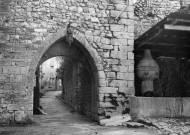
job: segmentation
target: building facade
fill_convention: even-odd
[[[145,18],[141,19],[139,14],[138,18],[134,16],[134,10],[135,6],[133,0],[56,0],[4,0],[0,2],[0,73],[0,123],[27,123],[32,118],[34,101],[34,88],[36,85],[36,72],[40,64],[51,57],[60,56],[66,56],[78,60],[75,62],[69,59],[65,67],[70,74],[68,78],[76,81],[76,74],[80,76],[80,71],[87,70],[90,72],[86,75],[93,81],[93,92],[90,92],[89,97],[91,101],[91,105],[83,105],[89,110],[87,115],[97,121],[117,115],[126,114],[130,113],[128,97],[135,96],[134,79],[134,56],[133,52],[135,36],[139,36],[144,26],[143,31],[153,25],[151,20],[158,21],[156,17],[149,19]],[[168,12],[171,12],[180,8],[180,1],[160,0],[155,0],[154,6],[159,6],[159,10],[171,8]],[[69,35],[68,30],[68,24],[72,30],[71,39],[71,44],[64,38]],[[69,101],[70,105],[74,106],[75,102]],[[167,15],[160,12],[161,17]],[[81,85],[77,81],[77,88]],[[67,81],[66,83],[74,83],[71,81]],[[88,100],[83,102],[90,102]],[[77,65],[73,63],[79,63]]]

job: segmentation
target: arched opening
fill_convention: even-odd
[[[33,108],[33,112],[34,114],[38,113],[40,107],[41,109],[40,100],[40,91],[41,87],[40,80],[40,65],[45,61],[53,57],[60,56],[64,57],[63,58],[63,62],[60,67],[61,71],[59,72],[59,76],[62,81],[62,96],[65,101],[66,104],[76,111],[87,116],[91,117],[95,120],[94,114],[96,114],[98,108],[96,102],[98,99],[98,95],[97,91],[98,87],[98,70],[92,56],[91,55],[84,46],[84,45],[80,43],[75,37],[71,45],[68,44],[65,37],[61,37],[56,41],[49,46],[43,54],[38,62],[38,63],[35,69],[36,83],[34,90],[33,104],[34,104]]]

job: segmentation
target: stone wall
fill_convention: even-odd
[[[68,61],[67,61],[63,68],[64,68],[63,72],[64,76],[63,82],[64,92],[64,99],[67,104],[73,108],[73,110],[78,112],[87,116],[95,119],[94,116],[97,115],[91,108],[92,108],[93,104],[92,105],[92,100],[94,100],[95,96],[93,95],[95,88],[96,87],[92,81],[94,80],[93,77],[92,73],[90,73],[90,68],[88,63],[83,64],[78,61],[74,60],[70,60]],[[87,67],[85,66],[88,65]]]
[[[148,3],[142,6],[141,5],[140,11],[139,9],[137,13],[136,11],[135,20],[135,38],[137,38],[160,21],[169,14],[169,13],[174,12],[180,9],[181,7],[186,6],[189,4],[190,4],[190,1],[188,0],[182,0],[182,3],[181,0],[144,0]],[[141,0],[137,0],[137,4],[139,1],[143,1]]]
[[[0,80],[0,122],[7,124],[11,122],[18,123],[27,123],[28,117],[32,115],[33,107],[33,89],[35,85],[35,73],[37,65],[45,51],[57,40],[66,35],[66,27],[69,21],[74,31],[74,36],[89,52],[96,66],[98,77],[98,85],[97,94],[99,98],[97,105],[101,111],[108,111],[112,113],[116,110],[113,109],[109,111],[110,107],[108,104],[112,104],[116,109],[118,106],[104,99],[111,94],[117,102],[119,96],[118,92],[128,95],[134,95],[134,57],[133,53],[134,35],[134,19],[133,4],[131,0],[127,3],[123,0],[118,1],[114,0],[99,0],[95,1],[91,0],[23,0],[1,0],[0,5],[0,33],[0,73],[1,71]],[[115,19],[126,6],[128,5],[124,12],[116,19]],[[105,114],[102,118],[106,118]]]

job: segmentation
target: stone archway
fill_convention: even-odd
[[[94,97],[93,100],[97,100],[98,102],[98,93],[99,81],[105,81],[105,75],[103,71],[102,60],[95,49],[89,44],[84,34],[80,33],[78,30],[74,30],[74,36],[73,34],[75,44],[77,44],[77,48],[83,53],[89,63],[89,67],[90,67],[92,71],[91,75],[95,77],[92,80],[94,84],[95,88],[94,91],[96,92],[90,97]],[[29,79],[30,89],[32,92],[34,85],[35,87],[35,78],[34,80],[36,70],[39,65],[44,61],[50,58],[51,57],[57,56],[68,55],[68,54],[64,54],[67,52],[60,51],[57,53],[56,54],[48,50],[52,50],[52,46],[57,45],[61,46],[60,44],[56,44],[59,40],[63,40],[66,34],[66,28],[62,28],[56,33],[48,35],[45,41],[42,43],[40,48],[36,54],[33,58],[30,65],[29,74]],[[97,120],[98,119],[96,113],[97,115],[98,107],[96,101],[93,101],[93,105],[91,107],[91,114],[89,114],[92,118]],[[77,57],[81,56],[79,52],[79,56],[75,56]],[[65,49],[67,48],[62,48],[62,50]],[[70,55],[72,55],[72,54],[73,53],[69,54]],[[71,57],[73,56],[68,56]],[[101,73],[101,77],[100,75]]]

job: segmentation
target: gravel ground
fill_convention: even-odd
[[[158,134],[163,135],[190,135],[190,118],[145,118],[147,119],[142,119],[139,121],[146,124],[144,125],[149,125],[148,128],[153,128],[157,130]]]
[[[156,129],[140,128],[117,127],[104,127],[100,126],[95,122],[94,122],[89,119],[74,112],[71,112],[69,108],[64,105],[63,101],[59,98],[60,92],[53,92],[51,91],[46,93],[44,97],[41,99],[41,103],[45,112],[48,114],[46,115],[35,115],[34,118],[34,122],[30,125],[25,125],[6,127],[0,127],[0,135],[157,135]]]

